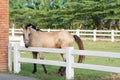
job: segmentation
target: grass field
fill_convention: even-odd
[[[38,72],[34,74],[31,73],[33,68],[33,65],[31,64],[26,63],[22,63],[22,68],[20,73],[19,74],[21,75],[33,77],[37,78],[39,80],[65,80],[65,76],[61,76],[57,74],[57,72],[59,68],[60,67],[54,66],[47,65],[47,67],[46,65],[48,72],[48,74],[44,74],[43,70],[41,65],[38,65]],[[75,69],[75,79],[73,80],[116,80],[111,78],[115,77],[116,77],[116,74],[112,73],[103,72],[99,71],[88,70],[82,69]],[[120,52],[120,42],[116,42],[100,41],[95,41],[97,42],[89,41],[84,41],[84,44],[85,50],[103,51],[112,52]],[[119,65],[120,59],[105,58],[101,57],[94,57],[86,56],[84,63],[96,64],[105,65],[116,66],[120,67],[120,63]],[[45,59],[56,60],[62,60],[60,56],[60,55],[48,53],[49,54],[45,54]],[[24,53],[23,52],[22,57],[33,57],[31,56],[33,55]],[[75,56],[75,61],[77,60],[77,56]],[[75,49],[77,48],[75,43]],[[120,79],[115,79],[118,80]],[[110,78],[108,78],[109,76]]]

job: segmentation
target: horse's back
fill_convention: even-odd
[[[50,47],[59,48],[63,48],[73,46],[73,42],[74,42],[73,36],[69,33],[65,31],[61,30],[63,31],[49,32],[42,32],[41,37],[42,41],[41,39],[42,43],[41,41],[42,45],[42,47]]]
[[[73,46],[74,39],[72,35],[68,32],[64,31],[60,31],[58,35],[60,40],[61,40],[61,48],[65,48],[68,47]]]

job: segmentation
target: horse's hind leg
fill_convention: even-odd
[[[45,73],[47,74],[47,72],[46,67],[43,63],[42,66],[44,70]],[[44,58],[39,58],[42,59]]]
[[[32,73],[35,74],[33,73],[37,72],[37,64],[35,62],[33,65],[34,67]],[[36,59],[37,59],[37,53],[39,52],[32,52],[33,54],[33,58]]]
[[[62,77],[66,69],[66,67],[60,67],[58,71],[58,72]],[[63,59],[63,61],[67,62],[66,61],[66,56],[63,54],[61,54],[61,55]]]
[[[43,53],[39,53],[41,61],[42,60],[44,60],[44,58]],[[42,66],[44,70],[45,73],[47,74],[47,72],[46,67],[43,63]]]
[[[67,67],[60,67],[58,71],[58,72],[62,77],[65,72],[66,68]]]

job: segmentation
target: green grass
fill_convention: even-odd
[[[120,42],[116,42],[102,41],[95,41],[97,42],[89,41],[84,41],[84,46],[86,50],[93,50],[102,51],[115,52],[120,52],[120,44],[119,46]]]
[[[65,80],[65,75],[63,76],[58,75],[57,72],[59,68],[60,67],[54,66],[47,65],[47,67],[46,65],[48,72],[48,74],[44,74],[44,72],[41,65],[38,65],[38,72],[34,74],[31,73],[33,68],[33,65],[31,64],[26,63],[22,63],[21,72],[18,74],[21,75],[28,76],[37,78],[39,80]],[[99,41],[94,42],[92,41],[84,41],[83,44],[84,42],[84,46],[85,50],[103,51],[112,52],[120,52],[120,42],[115,42]],[[102,79],[110,75],[111,73],[99,71],[90,70],[82,69],[75,69],[75,79],[73,80],[104,80]],[[84,63],[93,64],[108,65],[112,66],[116,66],[120,67],[120,63],[119,65],[120,59],[106,58],[100,57],[96,57],[86,56]],[[54,60],[58,60],[62,61],[61,56],[57,54],[53,54],[49,53],[47,54],[45,54],[45,59]],[[22,56],[23,57],[30,57],[31,59],[32,55],[30,54],[23,53]],[[75,49],[77,49],[77,45],[75,43],[74,47],[75,45]],[[77,56],[75,56],[75,61],[77,60]]]

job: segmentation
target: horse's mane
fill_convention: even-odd
[[[31,24],[27,24],[25,27],[26,31],[28,29],[26,28],[33,26],[31,27],[37,31],[43,31],[39,29],[37,29],[35,25],[30,23]]]
[[[26,31],[28,29],[26,28],[33,26],[31,27],[37,31],[45,32],[47,31],[44,31],[40,30],[42,29],[37,29],[36,26],[30,23],[31,24],[27,24],[25,27]]]
[[[36,26],[30,23],[31,24],[27,24],[25,27],[26,30],[28,27],[31,27],[36,30]]]

